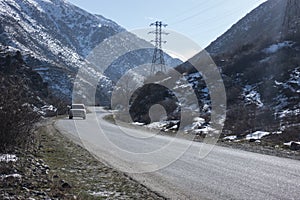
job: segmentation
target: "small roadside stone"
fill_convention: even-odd
[[[71,185],[63,180],[61,180],[61,188],[65,190],[67,189],[71,189],[72,188]]]

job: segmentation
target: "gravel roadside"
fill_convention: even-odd
[[[17,161],[3,162],[0,161],[0,199],[82,199],[86,200],[91,199],[165,199],[165,198],[147,188],[123,173],[115,170],[94,158],[89,152],[62,135],[53,126],[53,121],[47,120],[35,132],[36,138],[34,144],[36,145],[30,149],[25,151],[17,150],[13,153],[18,157]]]

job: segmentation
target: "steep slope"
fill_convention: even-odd
[[[68,62],[72,62],[73,58],[76,62],[76,56],[69,55],[72,53],[77,52],[77,54],[84,57],[101,42],[106,38],[117,33],[125,30],[114,22],[99,15],[93,15],[79,8],[74,6],[66,1],[60,0],[17,0],[15,1],[5,0],[0,2],[2,30],[7,34],[7,43],[33,52],[38,56],[44,57],[46,55],[52,59],[61,57],[69,59]],[[13,35],[12,33],[19,33]],[[60,53],[63,55],[58,55]]]
[[[83,68],[87,77],[82,77],[81,86],[82,90],[87,87],[97,87],[89,84],[88,78],[99,79],[99,85],[103,85],[99,94],[99,99],[107,99],[113,84],[111,79],[115,81],[128,69],[123,69],[124,61],[115,62],[111,68],[114,73],[107,73],[103,76],[103,72],[87,62],[85,59],[94,48],[106,39],[114,35],[125,31],[126,30],[114,22],[99,15],[91,14],[71,4],[64,0],[0,0],[0,43],[5,46],[10,46],[20,50],[25,56],[25,61],[36,70],[49,85],[50,92],[60,97],[70,99],[72,94],[73,83],[79,68]],[[137,65],[136,61],[144,60],[146,62],[150,61],[152,52],[136,52],[135,55],[128,55],[127,60],[133,60],[127,64],[132,68]],[[123,41],[125,46],[129,39],[136,36],[131,35],[128,40]],[[167,61],[171,63],[173,62],[172,58],[167,57]],[[137,38],[137,43],[145,42]],[[136,57],[136,59],[130,59],[130,57]],[[116,73],[118,77],[114,77]]]
[[[221,73],[226,90],[227,102],[227,111],[225,125],[223,132],[224,135],[234,135],[238,138],[242,138],[257,131],[264,131],[270,133],[269,140],[274,141],[281,145],[292,140],[299,141],[300,113],[300,22],[300,13],[298,8],[300,7],[300,1],[292,0],[285,1],[279,0],[269,0],[251,12],[215,41],[206,49],[210,54],[218,67]],[[204,135],[208,132],[203,131],[204,126],[209,127],[212,112],[211,107],[211,94],[205,82],[202,73],[197,71],[191,63],[200,62],[203,52],[201,52],[194,57],[176,68],[190,84],[193,88],[198,98],[198,105],[190,105],[191,110],[200,106],[200,111],[199,116],[202,120],[197,121],[191,126],[194,134]],[[137,119],[143,122],[147,122],[148,114],[141,110],[132,109],[132,114]],[[180,119],[180,105],[177,104],[168,114]],[[174,91],[179,88],[188,88],[187,82],[180,79],[173,88]],[[149,102],[156,100],[151,96],[147,97]],[[136,117],[139,113],[142,117]],[[160,105],[164,105],[162,100]],[[146,96],[142,90],[143,96]],[[187,100],[189,94],[186,94]],[[168,96],[164,99],[167,100]]]
[[[65,1],[59,0],[47,1],[49,0],[18,0],[16,1],[6,0],[0,2],[1,15],[0,13],[1,29],[0,42],[6,46],[11,46],[21,51],[25,56],[25,61],[39,73],[40,73],[44,81],[48,83],[50,92],[65,99],[71,99],[72,87],[72,83],[79,67],[85,66],[84,57],[98,44],[106,38],[112,35],[125,30],[115,23],[100,16],[96,16],[88,13],[72,5]],[[96,73],[91,69],[87,68],[87,73],[92,75]]]
[[[288,38],[295,37],[299,34],[299,27],[300,19],[299,21],[300,12],[299,1],[295,0],[268,0],[260,6],[253,10],[237,23],[230,28],[230,29],[209,45],[206,49],[210,54],[215,55],[219,55],[223,53],[227,53],[232,52],[236,50],[241,47],[249,45],[265,45],[268,43],[275,43],[283,40]]]
[[[299,77],[300,63],[300,14],[299,10],[300,6],[300,2],[295,0],[269,0],[250,13],[209,46],[206,50],[212,55],[214,60],[220,68],[224,79],[227,92],[228,111],[225,129],[225,133],[242,135],[259,130],[274,132],[283,131],[286,135],[291,134],[294,140],[300,140],[300,135],[295,133],[300,123],[300,81]],[[284,140],[285,136],[280,137]]]

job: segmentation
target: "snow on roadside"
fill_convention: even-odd
[[[16,162],[18,159],[16,155],[10,154],[0,154],[0,162],[7,162],[5,163],[12,162]]]
[[[59,110],[57,108],[52,105],[45,105],[39,108],[33,105],[32,105],[34,112],[36,112],[41,115],[44,116],[52,116],[57,114],[55,113]]]
[[[154,130],[159,130],[167,132],[168,131],[173,131],[178,130],[178,128],[179,120],[173,120],[169,121],[165,121],[155,122],[145,125],[143,125],[144,127]],[[137,125],[141,124],[142,125],[141,123],[137,123]]]
[[[259,140],[263,137],[271,134],[269,133],[271,132],[256,131],[256,132],[249,134],[246,136],[246,140],[256,139]]]
[[[206,135],[211,133],[216,132],[216,130],[208,126],[205,127],[200,129],[195,129],[193,132],[197,134],[205,134]]]
[[[186,132],[192,131],[197,132],[199,132],[204,131],[203,126],[204,122],[205,124],[205,119],[199,117],[195,117],[192,124],[185,127],[184,130]],[[201,127],[201,130],[198,128]]]
[[[143,126],[145,124],[143,123],[138,122],[134,122],[130,124],[133,124],[131,125]]]
[[[148,128],[153,129],[160,129],[166,126],[167,124],[167,122],[154,122],[145,126]]]
[[[290,146],[294,143],[298,144],[299,146],[300,144],[300,142],[291,141],[289,142],[284,143],[284,146]]]
[[[229,140],[236,140],[237,138],[237,136],[235,135],[230,135],[232,136],[227,136],[222,139]]]

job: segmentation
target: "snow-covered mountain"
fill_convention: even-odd
[[[43,57],[45,53],[49,53],[50,59],[54,57],[57,58],[59,53],[62,53],[59,56],[68,58],[70,62],[75,62],[77,57],[69,55],[74,50],[81,56],[86,56],[97,44],[113,34],[125,30],[115,23],[101,16],[90,14],[72,5],[65,1],[59,0],[18,0],[14,1],[6,0],[0,2],[2,32],[3,30],[6,34],[7,43],[33,52],[35,56]]]
[[[85,59],[94,48],[106,39],[116,34],[127,31],[114,22],[100,15],[91,14],[79,8],[64,0],[0,0],[0,44],[3,46],[10,46],[20,50],[24,56],[27,64],[32,66],[42,77],[44,81],[48,83],[50,92],[69,100],[72,94],[73,82],[79,68],[84,67],[85,75],[99,79],[104,86],[99,94],[104,95],[99,97],[100,100],[106,97],[113,84],[111,79],[116,80],[115,74],[121,76],[124,71],[123,62],[114,63],[113,69],[114,73],[106,73],[106,75],[101,71],[87,63]],[[147,62],[152,58],[151,52],[146,54],[143,52],[136,52],[134,56],[142,59]],[[82,77],[82,88],[87,87],[88,83],[87,78]],[[167,56],[167,62],[175,65],[179,62]],[[132,68],[136,66],[135,62],[137,58],[127,64]],[[129,33],[128,40],[135,36]],[[137,38],[137,43],[145,41]],[[132,60],[128,57],[127,60]],[[124,43],[129,42],[125,40]]]

